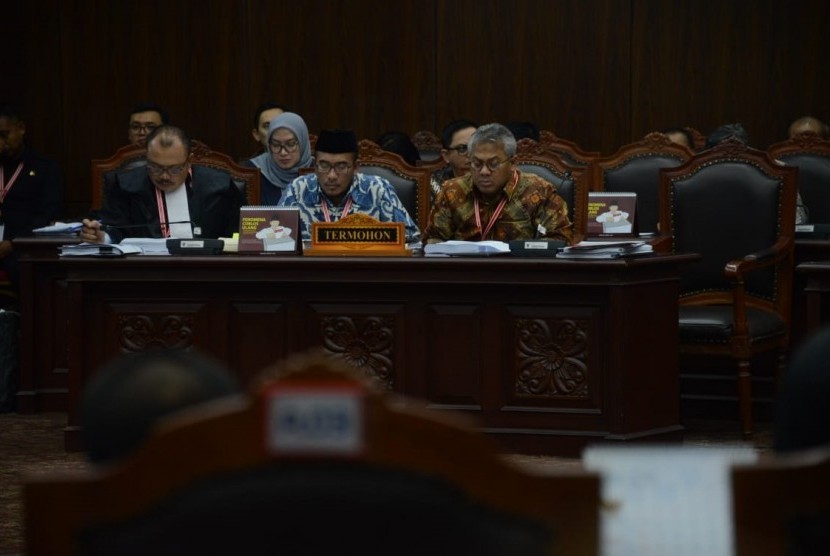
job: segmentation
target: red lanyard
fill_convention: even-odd
[[[0,203],[3,202],[9,190],[12,188],[23,169],[24,164],[21,161],[7,184],[5,181],[4,169],[0,165]]]
[[[322,209],[325,221],[327,223],[331,222],[331,216],[328,207],[328,200],[324,198],[322,205]],[[351,196],[347,200],[342,212],[340,219],[344,218],[348,213],[351,207],[352,201]]]
[[[481,240],[485,240],[487,236],[499,218],[509,198],[505,195],[499,203],[494,211],[487,224],[486,228],[482,229],[482,224],[478,198],[474,195],[474,206],[476,222],[478,228],[481,235]],[[514,172],[511,182],[506,188],[512,188],[518,179],[518,173]]]

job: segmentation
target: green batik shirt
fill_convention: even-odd
[[[486,204],[473,184],[471,174],[446,181],[435,199],[424,235],[423,241],[464,240],[468,241],[491,240],[507,241],[515,239],[531,239],[539,237],[572,241],[572,224],[569,220],[566,203],[551,183],[534,174],[525,173],[515,170],[519,180],[511,180],[501,193],[508,198],[498,219],[483,239],[475,214],[475,197],[478,197],[481,227],[486,229],[501,199]]]

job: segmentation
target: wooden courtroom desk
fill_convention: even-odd
[[[14,249],[18,252],[21,278],[20,288],[21,332],[19,360],[20,366],[20,384],[17,396],[17,411],[24,414],[46,411],[66,411],[68,387],[67,363],[68,357],[67,333],[68,321],[68,296],[65,279],[65,271],[58,261],[58,246],[81,241],[75,236],[36,237],[18,238],[13,241]]]
[[[815,262],[830,261],[830,240],[822,239],[812,239],[798,238],[795,243],[795,257],[796,271],[793,278],[793,286],[791,346],[795,349],[813,331],[819,326],[821,320],[814,320],[811,324],[810,319],[821,318],[821,305],[827,303],[828,291],[819,289],[818,278],[813,275],[813,285],[809,287],[810,276],[821,270],[811,264]],[[808,287],[814,288],[811,294],[806,291]],[[801,267],[803,263],[811,263],[809,267]],[[809,313],[816,310],[813,316]]]
[[[678,267],[697,256],[665,256],[594,262],[544,259],[407,257],[298,257],[225,255],[217,257],[131,257],[120,259],[72,258],[58,261],[66,275],[69,297],[69,398],[66,449],[79,449],[78,396],[92,372],[113,355],[160,346],[198,348],[225,362],[245,382],[267,366],[293,353],[316,346],[360,368],[383,388],[425,400],[430,408],[460,411],[472,415],[509,450],[574,455],[589,441],[675,438],[680,432],[677,338]]]
[[[804,289],[805,307],[805,317],[804,322],[806,335],[810,335],[818,331],[823,323],[822,312],[822,304],[823,298],[830,290],[830,261],[814,261],[801,263],[796,268],[797,272],[803,276],[806,282]]]

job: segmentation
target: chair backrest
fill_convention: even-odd
[[[756,256],[772,248],[782,248],[790,254],[776,266],[753,273],[746,281],[747,303],[789,313],[789,289],[792,278],[797,169],[774,162],[764,151],[753,149],[735,140],[729,140],[690,158],[681,167],[660,169],[661,234],[670,238],[670,252],[700,253],[701,260],[690,264],[681,276],[681,297],[688,303],[709,301],[731,303],[732,283],[725,278],[724,270],[728,262],[751,255]]]
[[[192,163],[222,170],[230,174],[234,182],[245,195],[246,203],[255,205],[260,203],[260,174],[259,169],[240,165],[228,155],[211,149],[201,141],[192,140]],[[142,145],[133,144],[122,147],[108,159],[93,159],[91,164],[92,170],[91,207],[96,210],[102,207],[106,180],[115,172],[129,170],[146,164],[146,148]]]
[[[830,223],[830,141],[811,134],[801,134],[792,139],[777,143],[769,147],[768,152],[772,158],[799,168],[798,179],[798,187],[802,200],[808,211],[809,223]]]
[[[588,193],[584,167],[570,165],[564,162],[559,155],[549,150],[539,143],[530,139],[525,138],[517,142],[516,165],[523,172],[536,174],[554,185],[558,193],[567,203],[569,217],[573,225],[573,230],[576,241],[585,235]]]
[[[229,155],[213,150],[201,141],[192,140],[192,163],[225,171],[229,174],[244,196],[247,205],[260,205],[260,173],[259,168],[243,166],[239,164]]]
[[[563,161],[574,166],[587,166],[592,160],[600,155],[600,152],[590,151],[585,151],[574,142],[556,136],[552,131],[546,130],[541,130],[539,142],[546,148],[554,152],[559,154]]]
[[[422,404],[390,398],[330,358],[302,356],[284,364],[275,377],[267,379],[249,396],[228,398],[165,418],[143,446],[119,464],[50,477],[36,476],[24,482],[27,554],[241,554],[320,554],[341,551],[363,554],[597,554],[599,483],[597,475],[580,471],[551,477],[526,473],[501,458],[493,440],[470,428],[460,417],[428,410]]]
[[[772,555],[812,555],[825,554],[830,543],[830,448],[823,448],[782,456],[753,465],[745,465],[734,467],[731,474],[734,523],[737,556]]]
[[[422,161],[427,162],[436,160],[441,158],[440,153],[443,147],[440,139],[436,134],[431,131],[425,130],[419,130],[411,136],[411,140],[418,150]]]
[[[659,186],[660,182],[659,169],[678,166],[690,158],[693,152],[685,147],[672,142],[663,133],[651,133],[641,140],[621,147],[611,156],[597,158],[590,163],[591,181],[594,190],[613,192],[633,192],[637,194],[637,215],[639,233],[657,233],[659,217]]]
[[[361,172],[367,174],[377,175],[386,179],[393,185],[401,202],[421,230],[425,230],[429,211],[430,171],[425,167],[413,167],[408,164],[398,155],[384,150],[376,143],[368,139],[364,139],[359,142],[358,164]]]
[[[146,149],[143,145],[135,144],[129,144],[120,148],[111,156],[105,159],[92,159],[91,164],[91,209],[100,209],[103,203],[103,198],[105,187],[105,183],[109,176],[119,171],[132,169],[146,164]]]
[[[702,150],[706,147],[706,136],[696,128],[690,126],[686,126],[685,129],[689,132],[692,137],[693,144],[692,145],[692,150],[696,152]]]

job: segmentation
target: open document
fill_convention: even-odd
[[[134,245],[108,244],[84,242],[77,244],[60,246],[59,248],[61,257],[118,257],[130,254],[139,254],[143,252],[140,247]]]

